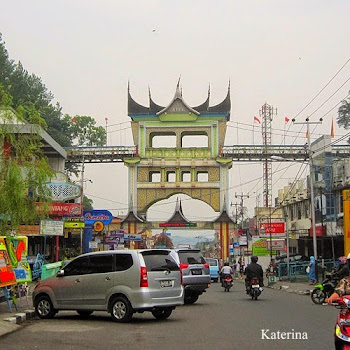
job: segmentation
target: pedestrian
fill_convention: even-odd
[[[238,277],[237,270],[237,263],[235,258],[233,261],[233,266],[234,278],[237,278]]]
[[[310,257],[310,262],[308,266],[308,275],[310,284],[315,284],[316,282],[316,276],[315,272],[316,268],[314,255]]]
[[[240,257],[239,262],[239,269],[240,279],[244,279],[243,278],[245,267],[245,262],[244,258]]]

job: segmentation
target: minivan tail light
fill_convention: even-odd
[[[209,268],[209,264],[207,263],[205,263],[204,266],[205,268]]]
[[[181,270],[184,269],[188,268],[189,266],[189,264],[181,263],[180,262],[180,266],[179,266]]]
[[[148,282],[147,271],[146,267],[141,267],[140,270],[140,287],[148,287]]]

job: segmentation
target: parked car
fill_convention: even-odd
[[[156,319],[167,319],[176,307],[184,303],[184,292],[181,274],[177,261],[178,257],[172,250],[163,249],[159,250],[151,249],[149,250],[118,250],[88,253],[81,255],[70,262],[54,276],[39,282],[33,292],[33,304],[37,313],[40,318],[52,318],[60,310],[75,310],[82,316],[88,317],[95,311],[108,311],[115,322],[128,322],[132,319],[133,313],[138,312],[150,311]]]
[[[209,265],[205,260],[201,253],[199,249],[175,249],[178,257],[178,261],[180,268],[182,272],[183,284],[185,290],[185,294],[184,299],[185,304],[192,304],[196,302],[201,294],[206,291],[206,290],[210,285],[211,280],[210,276]]]
[[[210,272],[210,276],[211,280],[212,280],[217,283],[219,279],[219,260],[214,258],[205,258],[206,261],[209,265]]]

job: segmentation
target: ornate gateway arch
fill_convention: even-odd
[[[128,86],[128,114],[131,119],[133,137],[134,143],[137,148],[137,157],[130,159],[125,159],[124,163],[129,169],[129,191],[131,202],[131,209],[140,216],[143,216],[151,205],[175,194],[182,193],[205,202],[211,206],[216,212],[220,212],[228,199],[229,178],[228,171],[232,164],[232,158],[219,157],[224,142],[226,131],[226,124],[230,117],[230,110],[231,106],[229,85],[225,99],[220,103],[214,106],[209,106],[210,89],[206,101],[197,107],[190,107],[183,99],[182,92],[178,82],[175,94],[168,106],[164,107],[157,105],[152,99],[149,92],[149,107],[138,104],[132,97]],[[208,142],[204,147],[186,147],[183,142],[185,137],[200,135]],[[154,139],[159,136],[174,140],[173,146],[155,147]]]

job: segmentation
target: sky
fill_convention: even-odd
[[[166,106],[174,96],[176,84],[180,76],[184,100],[193,107],[205,101],[209,84],[211,88],[211,106],[221,102],[226,95],[229,80],[231,84],[231,117],[226,134],[225,145],[262,144],[261,129],[254,119],[265,102],[278,109],[272,123],[272,144],[305,144],[306,126],[291,124],[292,117],[302,124],[309,115],[311,122],[323,117],[322,125],[311,127],[312,140],[324,134],[330,134],[332,118],[335,125],[335,141],[347,132],[336,125],[337,109],[350,90],[350,67],[349,24],[350,2],[346,0],[329,1],[269,0],[260,1],[158,0],[143,1],[93,0],[54,0],[10,1],[0,0],[0,30],[11,58],[22,63],[29,72],[39,76],[61,105],[64,113],[72,115],[88,115],[94,117],[98,125],[104,126],[107,117],[108,145],[133,145],[127,108],[127,86],[129,80],[131,94],[136,101],[144,105],[148,105],[148,85],[155,103]],[[110,210],[114,215],[126,214],[128,204],[127,181],[127,168],[122,164],[101,165],[87,164],[85,170],[85,182],[84,193],[94,200],[94,208]],[[234,163],[230,173],[230,204],[240,203],[239,195],[244,195],[244,205],[252,216],[254,206],[262,204],[262,164],[246,163]],[[277,163],[273,166],[273,197],[277,196],[277,190],[308,171],[301,164]],[[190,219],[211,220],[218,215],[205,203],[183,197],[184,214]],[[160,202],[151,207],[147,215],[150,220],[166,220],[173,214],[176,198],[172,196],[166,203]],[[285,117],[291,120],[286,124]]]

